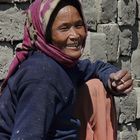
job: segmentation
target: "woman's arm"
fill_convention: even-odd
[[[108,88],[112,93],[117,94],[122,94],[130,93],[132,91],[133,87],[133,80],[131,74],[128,70],[121,70],[118,68],[108,63],[105,63],[101,61],[97,61],[94,63],[89,62],[91,61],[85,60],[86,61],[81,61],[79,64],[79,68],[81,72],[82,70],[80,78],[84,78],[80,81],[86,81],[90,79],[95,77],[100,79],[103,83],[107,90]]]
[[[109,76],[110,74],[115,72],[119,70],[120,69],[108,63],[104,63],[103,61],[99,61],[99,60],[94,63],[92,63],[87,59],[85,60],[83,60],[79,61],[78,66],[80,71],[79,74],[80,72],[79,78],[80,76],[80,81],[84,81],[84,82],[90,79],[96,77],[94,78],[99,78],[103,83],[105,87],[108,87],[108,82]]]
[[[4,106],[5,110],[0,109],[1,118],[1,122],[3,123],[0,127],[0,140],[16,140],[20,139],[29,140],[46,140],[47,134],[48,131],[54,117],[54,115],[56,108],[56,103],[55,101],[59,98],[57,98],[55,89],[51,85],[51,84],[44,82],[44,84],[42,79],[40,80],[34,80],[26,82],[19,86],[17,93],[17,99],[18,101],[17,106],[12,108],[13,112],[15,109],[15,113],[13,116],[11,113],[10,107],[12,103],[10,100],[10,102],[6,100]],[[3,100],[3,96],[2,95],[1,100]],[[10,127],[11,122],[12,120],[12,124]],[[12,93],[10,94],[14,94],[16,93]],[[4,92],[3,95],[5,94]]]

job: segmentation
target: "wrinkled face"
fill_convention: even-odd
[[[83,48],[84,48],[84,44],[86,37],[86,33],[84,23],[79,13],[75,7],[71,6],[66,6],[60,10],[57,15],[53,23],[51,32],[52,34],[52,44],[61,49],[62,52],[69,56],[74,58],[78,58],[81,56]]]

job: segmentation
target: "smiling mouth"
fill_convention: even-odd
[[[79,43],[72,43],[74,44],[69,44],[65,47],[67,48],[74,51],[80,51],[81,53],[82,54],[84,50],[84,47]]]
[[[70,48],[74,48],[81,49],[82,48],[82,44],[81,46],[78,42],[76,43],[69,44],[66,46]]]

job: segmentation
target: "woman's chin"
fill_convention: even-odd
[[[67,50],[66,52],[66,49],[64,53],[69,56],[75,59],[81,58],[80,57],[82,54],[81,49],[76,49],[78,50]]]

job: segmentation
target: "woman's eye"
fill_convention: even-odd
[[[80,28],[84,26],[84,24],[82,23],[77,24],[75,26],[76,28]]]
[[[67,26],[62,26],[64,27],[60,27],[60,29],[61,31],[65,31],[69,30],[69,27]]]
[[[82,25],[76,25],[77,29],[78,28],[82,27]]]

